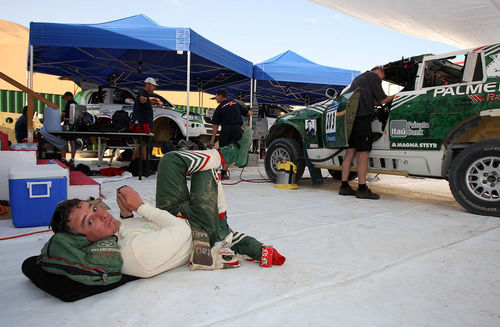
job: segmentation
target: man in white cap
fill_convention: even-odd
[[[155,78],[149,77],[145,79],[145,86],[138,91],[137,96],[134,103],[133,114],[133,121],[137,124],[147,124],[151,130],[153,126],[153,111],[151,103],[149,98],[150,94],[154,92],[158,84]],[[139,158],[139,153],[138,148],[133,153],[132,159]],[[146,147],[142,147],[142,158],[146,158]]]

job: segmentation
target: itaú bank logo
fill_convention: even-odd
[[[407,121],[405,120],[392,120],[390,124],[390,136],[393,137],[406,137],[407,135]]]
[[[430,122],[422,122],[402,120],[393,120],[390,124],[390,137],[401,137],[403,138],[409,136],[424,136],[424,131],[430,128]]]

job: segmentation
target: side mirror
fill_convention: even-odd
[[[333,100],[337,97],[338,93],[335,89],[331,88],[327,88],[325,92],[326,97]]]

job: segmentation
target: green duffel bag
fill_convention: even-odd
[[[65,276],[75,281],[88,285],[106,285],[114,283],[120,280],[122,276],[121,271],[123,263],[117,243],[117,236],[111,236],[93,243],[89,242],[85,236],[72,234],[63,232],[59,232],[52,236],[43,248],[39,257],[39,262],[44,270],[50,273]]]

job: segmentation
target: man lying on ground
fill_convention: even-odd
[[[91,243],[116,234],[123,261],[122,273],[140,277],[150,277],[190,262],[190,269],[214,269],[239,266],[231,251],[247,255],[253,259],[259,260],[261,243],[247,235],[232,232],[227,225],[226,219],[219,220],[219,199],[223,199],[223,194],[215,169],[219,168],[223,161],[241,165],[245,165],[251,136],[248,130],[239,142],[219,150],[170,152],[163,157],[160,163],[157,180],[158,189],[157,204],[161,210],[143,202],[138,193],[128,186],[117,190],[117,202],[122,217],[129,216],[135,211],[143,217],[117,220],[106,211],[88,203],[76,199],[64,201],[56,208],[50,225],[55,233],[64,231],[84,235]],[[191,193],[187,192],[185,173],[192,173]],[[282,264],[285,259],[275,250],[275,264]],[[180,213],[190,221],[176,216]],[[213,248],[206,246],[209,241]]]

